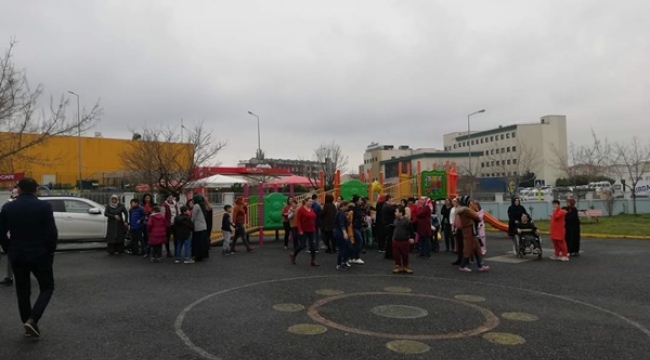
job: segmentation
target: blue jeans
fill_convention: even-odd
[[[355,228],[354,231],[354,236],[355,242],[353,246],[352,252],[350,257],[355,259],[359,259],[362,251],[364,242],[363,233],[363,229],[359,229]]]
[[[189,261],[191,257],[192,239],[191,235],[184,240],[178,240],[174,239],[175,247],[175,257],[178,261],[182,260]],[[183,249],[184,251],[184,257],[183,254]]]
[[[351,243],[349,240],[345,240],[343,233],[338,230],[334,230],[334,236],[336,240],[338,248],[337,265],[341,265],[345,263],[349,260],[351,252],[352,252]]]
[[[426,237],[420,236],[419,239],[420,251],[420,255],[423,256],[431,256],[431,239],[430,237]]]

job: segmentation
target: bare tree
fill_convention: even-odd
[[[326,190],[334,187],[335,175],[337,170],[344,174],[348,169],[349,160],[348,156],[343,154],[341,147],[335,142],[328,144],[322,144],[314,150],[312,157],[313,161],[320,167],[319,171],[322,171],[324,175],[325,185]],[[309,177],[311,185],[315,189],[319,187],[319,180],[318,175]]]
[[[527,177],[536,172],[540,164],[540,160],[537,153],[518,139],[506,142],[496,142],[493,149],[490,149],[487,153],[486,160],[483,164],[486,172],[494,173],[505,181],[509,196],[513,196],[517,186],[524,182],[528,182],[535,179],[530,179]]]
[[[207,165],[209,161],[213,160],[218,153],[227,143],[213,140],[211,132],[207,131],[202,123],[198,123],[180,138],[179,132],[172,128],[146,128],[140,133],[134,133],[133,142],[121,155],[125,169],[129,171],[131,180],[149,185],[151,189],[157,188],[163,192],[178,195],[189,182],[195,179],[195,168]]]
[[[633,214],[637,215],[636,196],[636,191],[637,185],[646,173],[650,172],[650,143],[643,144],[635,135],[630,142],[622,143],[615,142],[610,153],[610,169],[614,172],[623,180],[630,181],[628,186],[630,190],[633,204]]]
[[[11,169],[19,164],[35,163],[45,161],[38,155],[46,155],[35,152],[23,151],[44,143],[53,136],[74,134],[82,132],[93,126],[101,118],[102,110],[97,102],[90,111],[79,115],[79,119],[66,117],[66,110],[70,102],[63,95],[57,103],[51,97],[48,111],[43,110],[39,101],[43,93],[43,87],[39,84],[33,91],[29,85],[25,69],[17,68],[13,61],[12,53],[17,41],[12,40],[0,60],[0,133],[0,168]]]

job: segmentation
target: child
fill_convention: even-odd
[[[150,260],[152,263],[156,262],[160,262],[160,258],[162,257],[162,244],[166,243],[167,227],[167,222],[164,215],[161,212],[159,206],[156,205],[152,207],[152,212],[148,220],[147,224],[148,242],[151,249],[151,256]]]
[[[413,227],[410,221],[406,216],[406,211],[403,206],[399,206],[395,211],[396,220],[394,222],[394,230],[392,244],[393,256],[395,263],[393,270],[393,273],[397,274],[403,272],[407,274],[412,274],[413,272],[409,266],[409,259],[410,245],[414,244],[414,234]]]
[[[533,254],[539,254],[541,248],[541,244],[539,240],[539,230],[532,221],[530,221],[527,214],[522,214],[521,218],[521,222],[516,225],[517,229],[517,233],[520,235],[531,235],[534,237],[533,244],[535,247]]]
[[[129,228],[131,239],[131,254],[136,255],[142,255],[146,254],[148,249],[144,239],[143,231],[145,226],[144,222],[145,216],[145,210],[139,205],[139,200],[134,198],[130,201],[129,218]]]
[[[175,247],[175,263],[179,264],[182,259],[185,264],[191,264],[195,262],[191,257],[191,253],[192,233],[194,229],[194,225],[191,219],[191,210],[186,206],[181,206],[179,213],[174,219],[173,226],[173,235]],[[184,249],[185,256],[182,255]]]
[[[233,224],[231,215],[232,211],[232,205],[225,205],[224,208],[225,213],[223,215],[222,220],[222,224],[221,228],[224,238],[222,248],[222,255],[231,255],[231,242],[232,232],[235,227],[234,222]]]
[[[337,243],[338,251],[337,263],[336,270],[348,269],[350,264],[346,263],[349,259],[351,247],[350,239],[348,231],[350,224],[347,213],[348,209],[348,201],[343,201],[339,203],[338,210],[335,219],[335,224],[333,232]]]
[[[565,241],[565,217],[566,211],[562,210],[559,200],[553,200],[553,211],[550,222],[550,234],[554,247],[554,256],[551,257],[552,260],[569,261],[567,245]]]

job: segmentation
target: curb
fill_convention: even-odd
[[[642,240],[650,240],[650,236],[628,235],[603,234],[602,234],[581,233],[581,238],[609,239],[613,239]],[[486,231],[491,232],[503,232],[499,230],[489,227],[485,227]],[[540,229],[540,233],[545,235],[549,235],[549,231],[541,231]]]

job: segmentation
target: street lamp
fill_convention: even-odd
[[[81,192],[82,186],[82,149],[81,144],[80,111],[80,98],[78,94],[72,91],[67,92],[77,97],[77,105],[78,109],[77,116],[78,138],[78,187]]]
[[[260,120],[259,116],[252,112],[253,111],[248,111],[248,115],[249,114],[257,118],[257,122],[258,142],[258,146],[257,155],[258,163],[260,163],[262,159],[261,158],[261,145],[260,126]]]
[[[485,111],[485,109],[481,109],[481,110],[470,113],[467,117],[467,122],[468,134],[467,138],[468,146],[468,173],[471,179],[471,175],[472,171],[471,168],[471,142],[470,137],[471,139],[470,126],[470,117],[477,114],[486,112]],[[470,198],[472,195],[473,185],[469,187],[470,191]]]

